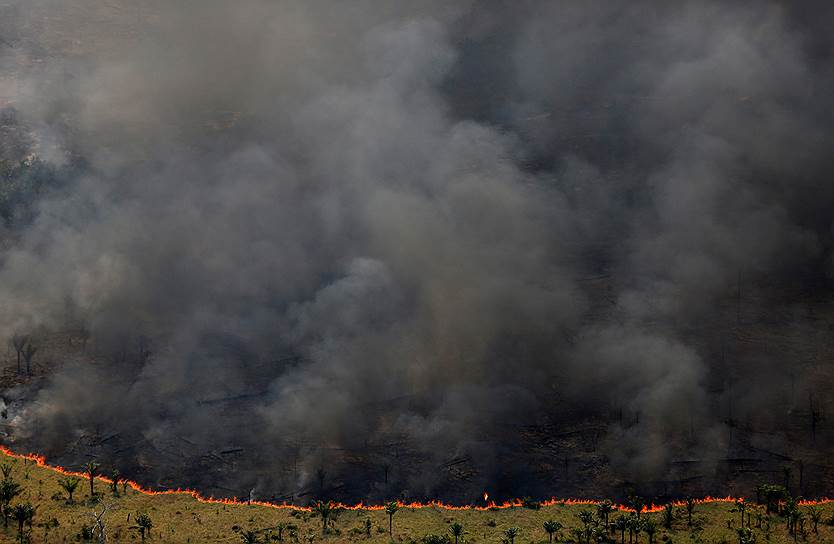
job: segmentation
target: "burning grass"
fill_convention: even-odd
[[[323,540],[331,542],[389,542],[388,528],[389,518],[384,506],[334,505],[326,536],[322,536],[322,517],[314,508],[209,499],[191,491],[151,491],[131,482],[119,483],[115,494],[111,479],[95,477],[96,501],[91,501],[87,474],[47,466],[42,457],[18,455],[2,448],[0,462],[11,466],[10,478],[20,485],[21,492],[11,504],[30,503],[36,507],[30,535],[31,542],[82,542],[84,528],[94,525],[93,513],[108,507],[103,521],[110,542],[139,542],[141,538],[136,522],[138,513],[145,513],[153,522],[148,541],[169,543],[242,542],[247,531],[253,531],[257,542],[278,542],[278,527],[282,527],[280,539],[287,544],[311,544]],[[545,521],[554,520],[563,527],[555,534],[563,542],[577,542],[574,530],[583,527],[580,514],[584,509],[596,513],[598,502],[582,500],[551,500],[540,503],[517,501],[499,505],[489,503],[485,495],[485,505],[465,507],[440,504],[401,504],[393,517],[393,539],[398,542],[434,542],[427,535],[446,535],[451,540],[435,539],[439,542],[455,542],[450,530],[456,522],[463,526],[463,539],[467,544],[507,542],[507,529],[517,527],[516,544],[545,543],[550,539],[542,527]],[[739,542],[740,513],[735,498],[709,498],[697,501],[690,528],[684,503],[674,505],[671,529],[665,528],[663,506],[651,506],[644,511],[643,518],[653,520],[657,528],[653,542],[681,542],[728,543]],[[799,502],[803,531],[808,542],[834,542],[834,503],[825,500]],[[763,507],[747,504],[748,523],[758,542],[793,543],[785,517],[776,514],[766,515]],[[60,483],[67,478],[77,478],[81,481],[70,504]],[[17,542],[17,523],[10,518],[8,530],[0,530],[0,542]],[[813,508],[820,512],[816,534],[811,514]],[[624,506],[614,506],[611,519],[628,509]],[[609,535],[615,542],[620,542],[622,533],[615,531]],[[641,533],[638,542],[648,542],[648,534]]]

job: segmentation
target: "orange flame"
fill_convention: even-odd
[[[144,487],[132,480],[120,480],[135,491],[149,496],[160,495],[187,495],[202,503],[229,505],[253,505],[278,509],[289,509],[301,511],[312,511],[311,507],[300,506],[284,502],[278,503],[254,500],[248,501],[235,498],[223,498],[205,497],[195,490],[183,489],[155,490]],[[426,502],[411,502],[397,501],[398,507],[411,509],[437,508],[447,510],[472,510],[481,511],[522,507],[523,503],[519,498],[500,503],[490,502],[487,491],[483,496],[487,506],[467,505],[451,505],[438,500]],[[0,445],[0,452],[10,457],[34,462],[39,466],[67,476],[82,478],[88,478],[88,474],[69,470],[59,466],[47,464],[44,456],[36,454],[20,454]],[[541,506],[569,505],[581,505],[596,506],[604,501],[589,499],[559,499],[554,497],[541,502]],[[368,505],[361,502],[354,504],[333,503],[334,507],[350,510],[380,511],[385,509],[386,505]],[[719,503],[733,503],[746,500],[742,497],[707,497],[695,500],[696,504]],[[832,503],[834,499],[825,497],[813,500],[801,500],[797,503],[802,506],[808,506]],[[653,513],[662,511],[666,505],[651,504],[644,508],[643,512]],[[614,504],[613,509],[625,512],[633,511],[630,507],[620,504]],[[95,476],[97,480],[112,484],[113,480],[104,476]],[[686,501],[673,501],[672,506],[684,506]]]

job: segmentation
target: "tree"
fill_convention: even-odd
[[[744,520],[746,505],[743,499],[737,499],[735,502],[736,508],[739,513],[741,518],[740,521],[740,528],[744,528]]]
[[[9,478],[5,478],[0,484],[0,509],[1,507],[4,520],[4,528],[8,528],[8,519],[11,513],[11,510],[9,506],[12,500],[20,494],[22,490],[19,485]]]
[[[458,544],[459,539],[463,534],[463,527],[459,522],[454,522],[450,527],[450,532],[454,539],[454,544]]]
[[[549,537],[549,542],[552,543],[554,534],[558,532],[562,528],[562,524],[556,521],[552,520],[548,520],[543,523],[543,527],[545,531]]]
[[[79,478],[71,477],[66,477],[66,478],[59,480],[59,484],[62,489],[67,493],[68,497],[68,501],[70,504],[74,502],[73,499],[73,495],[80,482]]]
[[[288,524],[284,522],[280,522],[276,525],[275,529],[277,532],[277,539],[279,542],[283,542],[283,534],[284,530],[288,527]]]
[[[653,544],[653,540],[657,529],[657,525],[654,520],[647,516],[643,521],[642,526],[643,530],[647,535],[649,543],[647,544]]]
[[[594,520],[594,516],[592,512],[588,510],[583,510],[579,512],[578,516],[583,526],[586,541],[590,542],[591,525]]]
[[[12,339],[12,344],[15,350],[17,355],[17,373],[20,374],[21,372],[21,360],[25,346],[29,343],[29,336],[19,334],[15,334]]]
[[[518,535],[520,531],[518,527],[510,527],[503,532],[509,544],[514,544],[514,540]]]
[[[6,479],[10,479],[13,468],[13,466],[9,463],[3,463],[0,467],[0,472],[2,472],[3,478]]]
[[[621,544],[625,544],[625,532],[629,527],[627,517],[621,514],[617,516],[617,517],[614,521],[614,527],[621,532]]]
[[[694,499],[690,497],[686,499],[685,503],[687,514],[687,523],[690,528],[692,525],[692,516],[694,512],[696,503]]]
[[[243,544],[259,544],[259,540],[256,531],[249,530],[244,532],[240,534]]]
[[[756,540],[756,537],[754,533],[751,529],[742,527],[742,528],[737,529],[737,532],[739,540],[739,544],[755,544]]]
[[[44,532],[44,536],[43,539],[44,543],[48,543],[49,533],[51,530],[59,527],[60,525],[58,519],[53,517],[47,521],[38,524],[38,527],[42,528]]]
[[[609,500],[604,500],[597,505],[597,514],[599,518],[603,523],[607,531],[609,524],[609,516],[613,509],[613,503]]]
[[[663,524],[666,529],[671,529],[674,517],[674,506],[670,503],[664,506],[663,513]]]
[[[30,342],[26,346],[23,352],[23,357],[26,364],[27,375],[31,375],[31,362],[34,356],[39,349]]]
[[[822,512],[817,508],[812,506],[808,508],[808,514],[812,522],[812,529],[814,534],[818,534],[818,525],[821,520],[822,516]]]
[[[117,469],[113,469],[111,476],[111,486],[112,492],[115,497],[119,497],[118,486],[119,482],[121,481],[121,477],[120,473]]]
[[[30,529],[35,512],[35,509],[29,502],[15,505],[15,506],[12,510],[12,517],[18,522],[18,539],[21,544],[25,543],[24,536],[24,529],[26,524],[30,525]]]
[[[326,535],[328,520],[333,509],[333,503],[330,501],[323,501],[319,500],[314,502],[313,506],[313,510],[321,516],[322,520],[322,536]]]
[[[137,513],[135,518],[136,524],[135,528],[139,530],[142,543],[145,541],[145,537],[146,531],[148,536],[150,536],[153,525],[151,518],[145,513]]]
[[[639,542],[639,535],[642,528],[641,521],[639,517],[635,514],[633,514],[628,517],[629,542],[632,542],[632,536],[636,537],[634,538],[635,542]]]
[[[88,475],[90,486],[90,495],[92,499],[95,496],[94,487],[94,480],[98,473],[100,465],[94,461],[91,461],[84,465],[84,472]]]
[[[645,501],[642,497],[632,494],[628,498],[628,502],[630,507],[636,513],[638,520],[640,517],[642,512],[645,508]]]
[[[396,514],[399,509],[399,504],[395,501],[391,501],[386,505],[385,510],[389,518],[389,537],[393,538],[392,533],[393,516]]]

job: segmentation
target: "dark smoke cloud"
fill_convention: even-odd
[[[5,331],[37,331],[45,344],[82,326],[91,333],[90,349],[55,348],[55,369],[44,384],[6,392],[24,399],[15,417],[15,441],[72,462],[89,452],[156,483],[175,475],[193,485],[236,493],[253,487],[262,495],[306,492],[379,499],[402,493],[470,500],[486,488],[511,495],[576,489],[544,469],[579,451],[568,446],[545,462],[525,448],[528,426],[551,429],[544,443],[581,421],[600,428],[592,451],[603,472],[586,474],[589,490],[617,491],[616,485],[671,478],[671,462],[690,454],[711,470],[735,443],[724,420],[727,401],[748,415],[783,400],[784,373],[805,376],[790,347],[766,359],[737,345],[740,284],[792,286],[814,276],[821,294],[827,289],[831,257],[832,92],[831,39],[818,22],[831,7],[710,3],[384,2],[136,2],[28,1],[6,3],[0,29],[11,41],[0,60],[15,75],[2,87],[35,139],[26,145],[56,170],[79,164],[81,173],[39,197],[31,221],[10,230],[2,252],[0,317]],[[246,460],[201,470],[201,455],[242,448]],[[746,316],[770,312],[773,289],[746,299]],[[78,448],[87,436],[117,434],[126,446]],[[722,388],[756,362],[759,380],[728,393]],[[445,467],[456,458],[475,468],[457,484]],[[793,331],[809,326],[796,316],[784,322]],[[185,445],[193,452],[183,459],[172,453]]]

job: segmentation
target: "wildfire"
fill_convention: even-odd
[[[149,496],[160,495],[187,495],[202,503],[229,505],[237,506],[252,505],[278,509],[289,509],[301,511],[312,511],[311,507],[300,506],[284,502],[280,503],[242,500],[235,498],[221,498],[205,497],[195,490],[183,489],[155,490],[144,487],[132,480],[121,480],[120,483],[126,484],[135,491]],[[489,500],[489,494],[484,492],[483,497],[486,505],[452,505],[436,500],[425,502],[412,502],[396,501],[400,508],[415,509],[435,508],[449,510],[471,510],[482,511],[523,507],[523,501],[516,499],[499,503]],[[89,478],[88,474],[69,470],[59,466],[47,464],[44,456],[36,454],[20,454],[0,445],[0,452],[10,457],[34,462],[38,465],[66,476]],[[604,501],[589,499],[564,499],[552,498],[541,502],[541,506],[569,505],[583,505],[596,506]],[[385,509],[387,505],[370,505],[360,502],[356,504],[333,503],[333,507],[349,510],[381,511]],[[696,504],[717,503],[733,503],[746,500],[742,497],[707,497],[695,500]],[[834,502],[830,497],[811,500],[801,500],[797,503],[802,506],[822,505]],[[653,513],[662,511],[666,505],[650,504],[644,508],[643,512]],[[633,511],[628,505],[614,504],[613,509],[625,512]],[[112,485],[113,480],[104,476],[94,476],[98,480]],[[685,506],[684,500],[671,503],[675,506]]]

